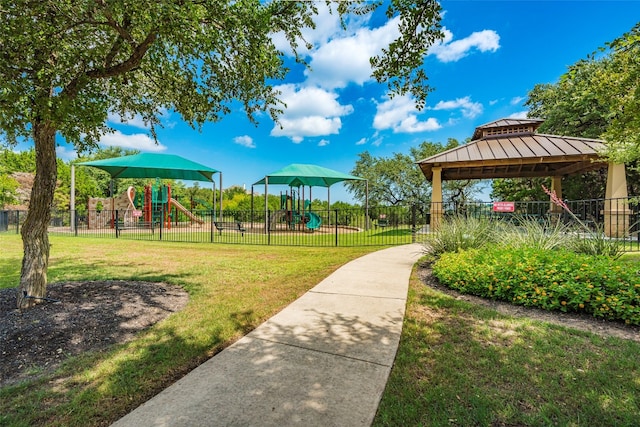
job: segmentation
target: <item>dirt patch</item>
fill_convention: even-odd
[[[0,289],[0,387],[25,379],[37,377],[51,371],[60,365],[66,358],[90,351],[99,351],[111,345],[131,340],[136,333],[167,317],[171,313],[181,310],[188,301],[188,294],[182,288],[168,284],[131,281],[87,281],[48,284],[47,297],[60,302],[47,302],[22,312],[16,309],[16,289]]]
[[[506,302],[491,300],[471,295],[462,294],[443,285],[432,275],[431,269],[425,266],[419,266],[417,272],[422,282],[427,286],[458,299],[491,308],[501,313],[517,317],[525,317],[593,333],[606,337],[611,336],[640,342],[640,327],[617,322],[599,319],[587,314],[553,312],[535,308],[514,305]]]

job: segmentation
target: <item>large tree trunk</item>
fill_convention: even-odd
[[[24,251],[17,304],[20,309],[30,307],[41,301],[46,296],[47,274],[50,247],[47,231],[51,215],[51,210],[57,178],[57,168],[55,146],[55,129],[49,121],[41,122],[35,121],[33,125],[33,131],[36,155],[36,173],[27,216],[21,229]]]

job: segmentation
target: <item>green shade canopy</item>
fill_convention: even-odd
[[[176,155],[151,153],[142,153],[139,154],[79,163],[79,165],[96,167],[105,171],[110,174],[113,179],[120,178],[154,178],[177,179],[199,181],[213,181],[212,175],[220,171],[197,163]]]
[[[304,164],[291,164],[278,171],[269,174],[264,178],[254,183],[253,185],[272,184],[279,185],[287,185],[291,187],[307,186],[328,187],[336,183],[349,180],[365,180],[365,179],[326,168],[314,165]]]

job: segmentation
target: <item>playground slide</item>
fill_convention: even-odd
[[[204,222],[203,220],[197,217],[190,211],[182,205],[176,200],[172,198],[170,200],[170,205],[172,205],[182,212],[188,217],[192,220],[200,224],[203,224]]]
[[[308,217],[306,224],[306,228],[313,230],[319,228],[322,223],[322,219],[316,214],[312,212],[308,212],[304,215]]]

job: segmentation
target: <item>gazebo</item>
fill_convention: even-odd
[[[608,168],[604,210],[605,224],[605,233],[609,236],[617,236],[626,234],[628,227],[628,218],[626,200],[628,196],[624,164],[607,163],[601,154],[605,146],[603,140],[543,134],[535,132],[544,120],[505,118],[477,127],[470,142],[417,162],[427,180],[432,181],[431,229],[436,229],[443,215],[442,206],[442,180],[536,177],[552,177],[552,189],[560,200],[562,196],[561,178],[565,176],[599,169]],[[550,210],[556,213],[560,208],[551,203]]]

